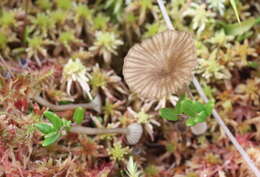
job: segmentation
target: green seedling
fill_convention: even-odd
[[[214,105],[213,101],[209,101],[208,103],[204,104],[202,104],[196,101],[193,101],[185,97],[181,97],[179,101],[177,103],[175,108],[162,108],[160,111],[160,116],[165,119],[168,120],[175,121],[182,117],[186,118],[185,124],[187,125],[185,126],[193,126],[197,124],[198,123],[205,122],[207,117],[212,113],[212,108],[213,110]]]
[[[59,117],[58,115],[50,111],[45,111],[44,114],[45,117],[49,120],[50,124],[44,123],[38,123],[33,125],[38,129],[38,130],[44,134],[44,141],[42,142],[42,146],[48,146],[52,144],[58,140],[62,134],[62,130],[66,130],[67,131],[70,129],[71,125],[71,121],[69,121]]]

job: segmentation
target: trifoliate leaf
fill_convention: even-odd
[[[176,110],[172,108],[164,108],[160,109],[160,116],[165,119],[167,120],[171,120],[174,121],[178,120],[177,113],[176,115]]]

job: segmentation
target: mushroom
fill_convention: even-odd
[[[134,45],[129,51],[124,61],[123,72],[124,77],[129,87],[135,92],[146,98],[155,99],[153,98],[159,99],[169,95],[177,92],[181,89],[192,80],[192,71],[195,67],[197,63],[194,43],[192,37],[189,33],[185,32],[180,32],[172,30],[168,30],[158,34],[149,39],[144,40],[142,43]]]
[[[75,126],[70,129],[70,132],[79,133],[90,135],[107,134],[112,134],[116,133],[125,134],[128,142],[128,144],[133,145],[138,143],[142,135],[143,131],[143,129],[141,125],[137,123],[132,123],[134,124],[130,124],[127,128],[94,128],[79,126]]]
[[[92,109],[98,112],[99,113],[101,113],[101,109],[102,105],[100,96],[101,95],[97,94],[94,100],[93,100],[89,103],[70,104],[62,105],[56,105],[49,102],[45,99],[42,97],[38,95],[36,95],[33,99],[40,104],[44,106],[48,107],[53,110],[57,111],[61,111],[74,109],[78,107],[84,107],[82,108]]]
[[[192,133],[196,135],[200,135],[206,132],[207,128],[207,123],[203,122],[197,124],[196,125],[191,127],[191,129]]]

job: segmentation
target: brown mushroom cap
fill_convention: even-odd
[[[124,77],[129,87],[135,92],[146,98],[154,98],[159,99],[163,97],[167,96],[178,91],[191,81],[192,77],[192,71],[195,67],[197,63],[194,43],[192,37],[189,33],[185,32],[180,32],[172,30],[168,30],[158,34],[149,39],[144,40],[142,43],[134,45],[129,51],[124,61],[123,72]]]

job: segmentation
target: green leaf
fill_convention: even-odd
[[[185,122],[186,126],[194,126],[196,124],[194,118],[188,118]]]
[[[206,112],[207,116],[211,115],[212,111],[214,107],[214,103],[212,100],[210,101],[206,104],[204,104],[204,109]]]
[[[70,121],[63,119],[62,118],[63,126],[67,131],[71,126],[71,121]]]
[[[44,116],[48,118],[48,119],[53,125],[56,130],[58,130],[62,127],[63,123],[61,119],[58,115],[54,113],[49,111],[45,111],[44,114]]]
[[[230,0],[230,2],[233,8],[237,19],[240,24],[240,21],[239,14],[237,9],[236,0]]]
[[[260,22],[260,17],[256,18],[250,18],[246,20],[241,23],[229,24],[225,24],[221,22],[219,23],[223,25],[225,32],[228,35],[240,35],[248,31],[255,25]]]
[[[33,125],[40,131],[45,134],[47,134],[53,131],[53,127],[47,124],[43,123],[37,123]]]
[[[248,66],[253,68],[256,69],[259,67],[260,67],[260,62],[253,61],[249,61],[248,64]]]
[[[185,96],[180,96],[180,97],[175,107],[176,113],[177,114],[181,114],[181,104],[182,102],[185,98]]]
[[[177,113],[176,115],[176,110],[172,108],[164,108],[160,109],[160,116],[165,119],[167,120],[171,120],[174,121],[178,120]]]
[[[114,8],[113,13],[116,14],[118,13],[123,2],[122,0],[117,0]]]
[[[193,103],[192,101],[188,99],[184,99],[181,103],[181,113],[183,113],[190,116],[190,117],[194,117],[196,113],[193,108]]]
[[[53,132],[48,134],[45,136],[44,142],[43,140],[42,145],[43,146],[45,147],[48,146],[52,144],[59,139],[60,135],[60,132]]]
[[[77,107],[75,111],[74,110],[73,119],[77,124],[81,124],[84,118],[85,111],[86,110],[81,107]]]
[[[194,101],[193,100],[193,104],[192,107],[194,111],[194,112],[198,113],[204,110],[204,105],[198,102]]]
[[[195,124],[196,123],[205,122],[206,119],[208,115],[207,114],[205,111],[201,111],[203,112],[198,113],[194,119]]]

